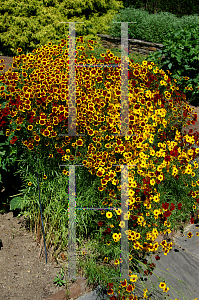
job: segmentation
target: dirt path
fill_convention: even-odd
[[[0,236],[3,246],[0,251],[0,299],[14,299],[18,300],[27,299],[44,299],[52,293],[54,293],[62,289],[52,284],[53,280],[59,272],[59,267],[52,263],[46,264],[45,258],[38,260],[39,247],[37,247],[36,243],[31,234],[27,232],[24,226],[24,217],[17,218],[13,217],[13,213],[3,214],[5,215],[0,214]]]
[[[64,298],[64,288],[56,285],[52,282],[57,277],[57,273],[61,276],[60,272],[62,265],[66,266],[65,261],[67,253],[66,252],[62,253],[62,258],[59,256],[58,261],[50,262],[49,258],[46,265],[45,255],[39,259],[38,257],[40,248],[31,233],[26,230],[26,222],[23,215],[18,220],[17,217],[13,217],[13,212],[8,213],[0,214],[0,239],[3,241],[0,244],[0,300],[32,300],[51,299],[50,296],[57,293],[58,297],[52,299],[60,300]],[[86,287],[86,281],[82,276],[77,283],[70,283],[69,286],[72,292],[71,296],[74,299],[84,293],[92,290],[92,287]]]

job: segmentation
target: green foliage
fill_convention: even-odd
[[[12,146],[10,145],[8,139],[7,141],[4,135],[2,130],[1,132],[0,130],[0,169],[2,173],[2,170],[9,171],[9,168],[7,168],[11,165],[14,165],[14,163],[17,157],[16,155],[17,153],[17,148],[16,146]],[[1,173],[0,175],[1,176]],[[0,178],[1,180],[1,177]]]
[[[180,90],[186,94],[188,101],[194,103],[194,105],[199,105],[199,101],[197,100],[199,93],[198,87],[199,77],[199,44],[198,46],[199,38],[199,26],[196,24],[184,27],[184,29],[178,30],[174,32],[170,32],[169,36],[168,41],[165,40],[163,49],[160,51],[152,53],[148,56],[147,60],[152,61],[156,63],[161,63],[161,67],[164,71],[168,70],[172,74],[169,76],[179,81],[179,86]],[[187,87],[194,89],[190,90],[185,89]],[[188,80],[182,76],[191,78]],[[163,53],[165,57],[161,59]]]
[[[57,276],[54,280],[54,284],[55,283],[60,286],[67,284],[66,283],[65,279],[64,281],[64,275],[65,277],[63,269],[61,269],[61,276],[60,278],[58,273],[57,272]]]
[[[124,0],[123,3],[125,8],[129,7],[133,4],[134,7],[139,9],[144,7],[146,11],[150,14],[154,14],[161,11],[170,13],[174,14],[178,17],[181,17],[185,15],[198,14],[199,4],[197,0],[188,1],[190,0],[169,0],[171,1],[151,0],[144,1],[134,0],[135,1],[129,0]]]
[[[21,54],[25,54],[28,52],[32,52],[33,49],[46,45],[49,41],[56,45],[61,42],[61,39],[67,39],[69,25],[58,23],[61,22],[85,22],[76,24],[76,36],[84,36],[85,43],[90,39],[96,40],[100,44],[101,39],[95,35],[98,33],[105,34],[108,29],[108,22],[111,22],[113,17],[123,5],[120,1],[114,0],[113,1],[93,0],[85,1],[87,0],[66,0],[62,1],[58,0],[46,0],[42,1],[34,0],[23,1],[9,0],[2,0],[0,8],[0,47],[4,55],[14,56],[18,55],[17,48],[21,48],[22,50]]]
[[[10,210],[21,209],[22,207],[22,198],[18,196],[19,197],[14,197],[10,202]]]
[[[2,120],[2,121],[6,122],[6,126],[0,131],[0,181],[1,183],[2,175],[3,173],[11,171],[9,170],[10,166],[13,166],[17,158],[17,146],[15,145],[11,145],[10,142],[13,136],[13,132],[9,137],[6,137],[6,129],[8,129],[9,125],[9,121],[10,117],[6,116],[4,116]],[[2,102],[4,101],[0,98],[1,109],[4,109],[6,105],[6,102]],[[5,92],[7,88],[5,85]],[[2,86],[1,82],[0,85],[1,86]]]
[[[158,10],[156,11],[165,11],[174,13],[176,16],[181,17],[184,15],[189,15],[193,14],[198,13],[199,5],[197,0],[192,1],[186,0],[171,0],[169,1],[159,1],[158,6]],[[153,2],[155,1],[153,0],[152,0]],[[154,11],[153,12],[154,14]]]
[[[129,0],[125,0],[121,2],[123,2],[124,9],[125,8],[132,6],[135,8],[139,8],[138,9],[142,7],[143,5],[143,1],[139,0],[133,0],[135,1]]]
[[[193,24],[199,24],[199,16],[197,15],[189,16],[185,16],[181,18],[178,18],[173,14],[165,12],[161,12],[154,14],[149,14],[149,12],[143,9],[136,9],[132,6],[127,8],[120,11],[113,19],[109,24],[110,26],[109,34],[114,37],[121,37],[121,25],[113,22],[121,22],[119,21],[128,22],[138,22],[134,24],[128,24],[129,31],[128,31],[130,39],[138,39],[158,43],[164,43],[165,39],[167,40],[171,31],[177,31],[183,28],[185,23],[188,26],[190,26]]]

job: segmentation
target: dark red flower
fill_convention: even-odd
[[[99,223],[98,221],[98,226],[102,226],[103,224],[103,222],[101,220]]]
[[[175,209],[175,205],[172,203],[171,204],[170,211],[171,211]]]
[[[145,258],[143,261],[144,264],[147,264],[147,260]]]
[[[166,210],[167,208],[168,210],[169,204],[169,203],[162,203],[162,208]]]
[[[171,214],[171,212],[169,211],[167,211],[163,213],[164,217],[166,217],[166,218],[170,216]]]
[[[151,269],[154,269],[155,267],[155,265],[156,264],[152,263],[149,265]]]
[[[182,203],[179,203],[178,206],[179,211],[180,210],[182,206]]]
[[[111,229],[109,228],[108,228],[102,233],[106,235],[106,234],[110,234],[111,233]]]
[[[18,137],[14,136],[13,139],[10,140],[10,144],[14,144],[16,142],[17,138]]]
[[[158,255],[156,256],[155,257],[156,260],[160,260],[160,258]]]
[[[117,299],[115,295],[114,295],[110,297],[110,300],[116,300]]]

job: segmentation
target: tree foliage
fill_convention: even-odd
[[[107,34],[109,28],[108,24],[119,11],[124,7],[122,2],[118,0],[43,0],[1,0],[0,13],[0,48],[3,55],[14,56],[18,55],[17,48],[21,48],[22,50],[21,54],[26,54],[34,49],[45,45],[49,42],[55,44],[59,44],[62,39],[67,39],[69,32],[69,23],[62,24],[58,22],[85,22],[75,24],[76,36],[84,36],[85,44],[90,39],[95,40],[101,46],[101,39],[95,34]]]

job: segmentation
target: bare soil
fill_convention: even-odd
[[[31,300],[50,299],[49,297],[55,294],[60,296],[51,299],[54,299],[59,300],[64,299],[66,287],[56,285],[53,281],[58,273],[61,278],[60,269],[66,265],[67,250],[59,254],[57,259],[52,259],[51,253],[51,248],[47,254],[47,265],[46,262],[45,252],[40,256],[42,243],[37,244],[35,235],[30,232],[27,227],[27,221],[24,216],[17,217],[13,215],[13,211],[8,213],[0,214],[0,292],[0,300],[10,299],[15,300]],[[71,297],[74,299],[92,290],[96,286],[94,285],[87,286],[86,280],[80,269],[77,277],[79,281],[72,283],[69,279],[69,289],[71,293]]]

